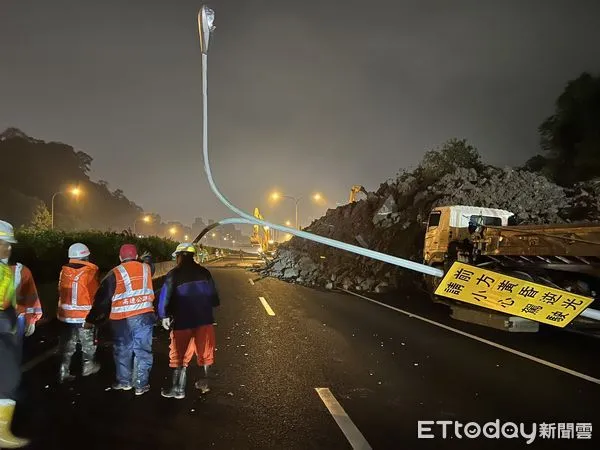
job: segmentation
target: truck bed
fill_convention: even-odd
[[[476,241],[477,246],[483,255],[494,256],[531,256],[596,257],[600,257],[600,224],[567,224],[563,225],[536,225],[497,227],[486,227],[482,233],[482,238]]]

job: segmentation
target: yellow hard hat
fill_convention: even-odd
[[[191,243],[180,243],[177,247],[175,251],[175,253],[180,253],[184,252],[196,254],[196,250],[195,246]]]

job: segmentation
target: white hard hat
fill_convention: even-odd
[[[0,220],[0,240],[2,240],[9,243],[17,243],[16,239],[15,239],[13,226],[10,223]]]
[[[77,259],[87,257],[91,254],[90,253],[89,248],[85,245],[81,243],[75,243],[70,246],[68,250],[68,257],[71,258]]]

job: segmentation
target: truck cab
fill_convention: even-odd
[[[461,241],[469,237],[474,229],[481,226],[509,226],[509,220],[514,217],[513,213],[506,210],[460,205],[436,207],[432,210],[427,221],[424,246],[424,263],[430,265],[443,265],[451,242],[456,241]]]

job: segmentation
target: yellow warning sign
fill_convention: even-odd
[[[512,277],[459,262],[455,262],[443,278],[435,292],[435,294],[490,309],[563,328],[568,324],[592,303],[594,299],[574,294],[558,289]]]

